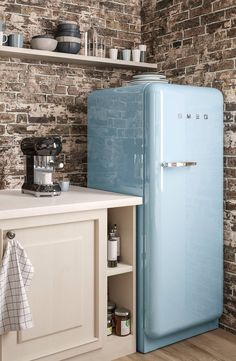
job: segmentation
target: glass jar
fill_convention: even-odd
[[[95,52],[97,40],[97,33],[96,29],[92,27],[86,32],[85,39],[85,47],[87,48],[85,52],[85,55],[90,56],[94,56],[96,55]]]
[[[116,304],[114,302],[108,301],[107,309],[108,315],[109,316],[111,317],[112,321],[112,326],[114,329],[115,325],[115,312]]]
[[[107,317],[107,336],[113,335],[112,334],[113,327],[112,324],[112,318],[109,314]]]
[[[105,44],[103,43],[103,39],[100,39],[100,43],[99,41],[96,45],[95,56],[100,57],[105,57]]]
[[[97,33],[97,30],[93,27],[91,27],[84,35],[84,40],[85,54],[86,56],[90,56],[105,57],[106,55],[106,47],[105,38]]]
[[[130,334],[131,332],[131,322],[130,311],[124,308],[117,308],[115,311],[115,319],[116,335],[119,336],[126,336]]]

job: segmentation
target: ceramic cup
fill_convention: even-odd
[[[13,34],[12,34],[8,36],[8,46],[19,48],[22,48],[23,46],[23,34],[17,33]]]
[[[1,46],[7,42],[8,40],[8,38],[6,34],[4,34],[1,30],[0,33],[0,46]]]
[[[123,60],[128,61],[132,60],[131,59],[131,50],[129,49],[125,49],[123,50],[122,51],[122,56]]]
[[[112,48],[110,49],[109,50],[109,57],[113,60],[117,60],[118,54],[118,49]]]
[[[135,62],[140,62],[140,49],[133,49],[132,52],[132,60]]]
[[[61,189],[62,192],[67,192],[69,190],[70,182],[69,180],[63,180],[59,182]]]
[[[141,44],[139,45],[140,55],[140,60],[141,62],[145,62],[146,60],[146,54],[147,46],[145,44]]]

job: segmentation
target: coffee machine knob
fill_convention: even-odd
[[[64,167],[64,164],[61,162],[60,162],[56,164],[56,168],[61,169],[65,168]]]

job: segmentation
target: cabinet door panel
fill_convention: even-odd
[[[101,234],[101,227],[98,219],[89,219],[78,222],[48,225],[42,227],[22,228],[16,230],[17,238],[25,249],[35,269],[33,280],[28,293],[34,324],[34,328],[16,333],[12,332],[3,336],[2,361],[23,361],[40,360],[55,354],[55,360],[63,360],[58,353],[78,347],[78,354],[101,347],[101,336],[98,325],[99,318],[98,295],[96,291],[99,286],[98,281],[98,275],[101,269],[101,262],[99,262],[99,231]]]

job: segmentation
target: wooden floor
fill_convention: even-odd
[[[221,329],[218,329],[192,338],[166,347],[144,355],[144,354],[137,353],[121,358],[115,361],[236,361],[236,335],[234,335]]]

